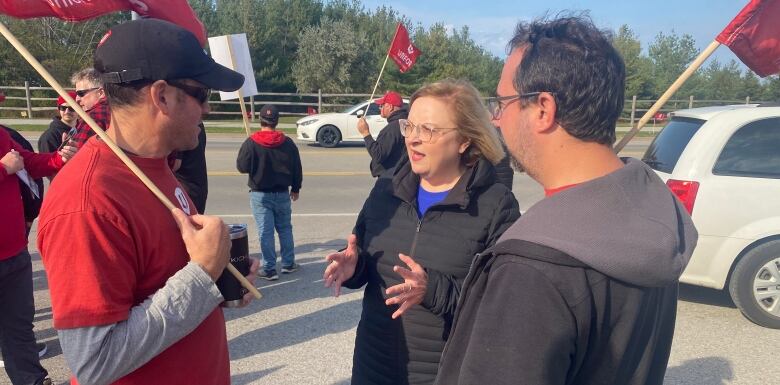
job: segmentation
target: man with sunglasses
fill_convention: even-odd
[[[107,130],[110,125],[110,110],[99,74],[94,68],[88,67],[74,74],[70,79],[76,88],[75,95],[75,100],[81,107],[102,129]],[[86,122],[79,118],[75,127],[76,129],[72,137],[79,147],[83,146],[86,141],[95,134]]]
[[[63,142],[63,138],[72,130],[74,130],[78,121],[78,117],[73,108],[66,103],[64,98],[60,96],[57,101],[57,114],[53,119],[48,128],[38,139],[38,151],[44,153],[57,151],[61,146]],[[71,98],[76,98],[76,92],[68,92]]]
[[[624,103],[625,71],[623,61],[606,36],[584,15],[562,15],[555,19],[518,24],[491,107],[494,123],[500,127],[515,162],[544,187],[546,198],[534,205],[503,234],[496,245],[477,256],[463,285],[454,323],[440,366],[437,384],[662,384],[671,347],[676,315],[678,280],[695,247],[698,235],[686,210],[650,167],[635,159],[618,157],[612,150],[616,125]]]
[[[54,326],[76,384],[170,384],[195,383],[229,385],[230,369],[224,316],[218,305],[224,300],[215,284],[229,260],[230,242],[227,226],[217,217],[200,215],[167,164],[170,152],[190,150],[198,144],[199,123],[208,110],[208,90],[235,91],[245,82],[242,75],[220,65],[206,55],[195,36],[187,30],[162,20],[140,19],[112,27],[95,50],[94,66],[100,75],[111,111],[111,128],[107,133],[177,208],[172,213],[130,171],[98,136],[88,140],[70,166],[63,169],[49,192],[41,214],[38,241],[50,288]],[[253,280],[260,262],[254,259],[248,279]]]

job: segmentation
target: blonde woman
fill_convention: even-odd
[[[365,286],[362,316],[358,327],[353,362],[352,384],[429,384],[434,381],[462,283],[475,255],[495,243],[499,237],[519,216],[518,204],[510,191],[497,181],[494,166],[504,155],[499,139],[476,89],[466,81],[446,80],[424,86],[411,97],[409,118],[399,121],[408,157],[399,163],[392,178],[380,178],[365,203],[345,250],[325,257],[329,264],[324,273],[325,286],[333,286],[337,296],[341,286],[355,289]]]

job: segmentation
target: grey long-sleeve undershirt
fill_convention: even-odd
[[[69,367],[81,385],[96,385],[109,384],[139,368],[173,344],[191,332],[224,300],[210,276],[198,265],[190,262],[168,280],[164,286],[142,303],[132,308],[127,320],[108,325],[57,330],[64,355]]]

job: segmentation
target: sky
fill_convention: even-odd
[[[597,26],[617,31],[624,24],[628,25],[641,41],[644,54],[659,33],[689,34],[693,37],[699,49],[703,50],[748,2],[748,0],[662,0],[648,1],[626,0],[609,1],[603,0],[554,0],[532,1],[484,0],[400,0],[392,1],[362,0],[367,10],[372,10],[381,5],[388,5],[411,19],[413,23],[419,23],[426,27],[438,22],[457,29],[468,25],[471,36],[480,46],[502,59],[506,57],[505,47],[518,21],[528,21],[548,13],[553,15],[561,10],[588,10]],[[739,61],[726,46],[720,46],[712,56],[723,64],[733,59]]]

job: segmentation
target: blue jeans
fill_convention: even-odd
[[[279,235],[282,264],[285,267],[293,266],[295,260],[294,253],[294,245],[291,218],[291,199],[288,192],[268,192],[250,191],[250,204],[257,227],[263,261],[263,269],[267,271],[275,270],[277,256],[275,251],[274,228]]]

